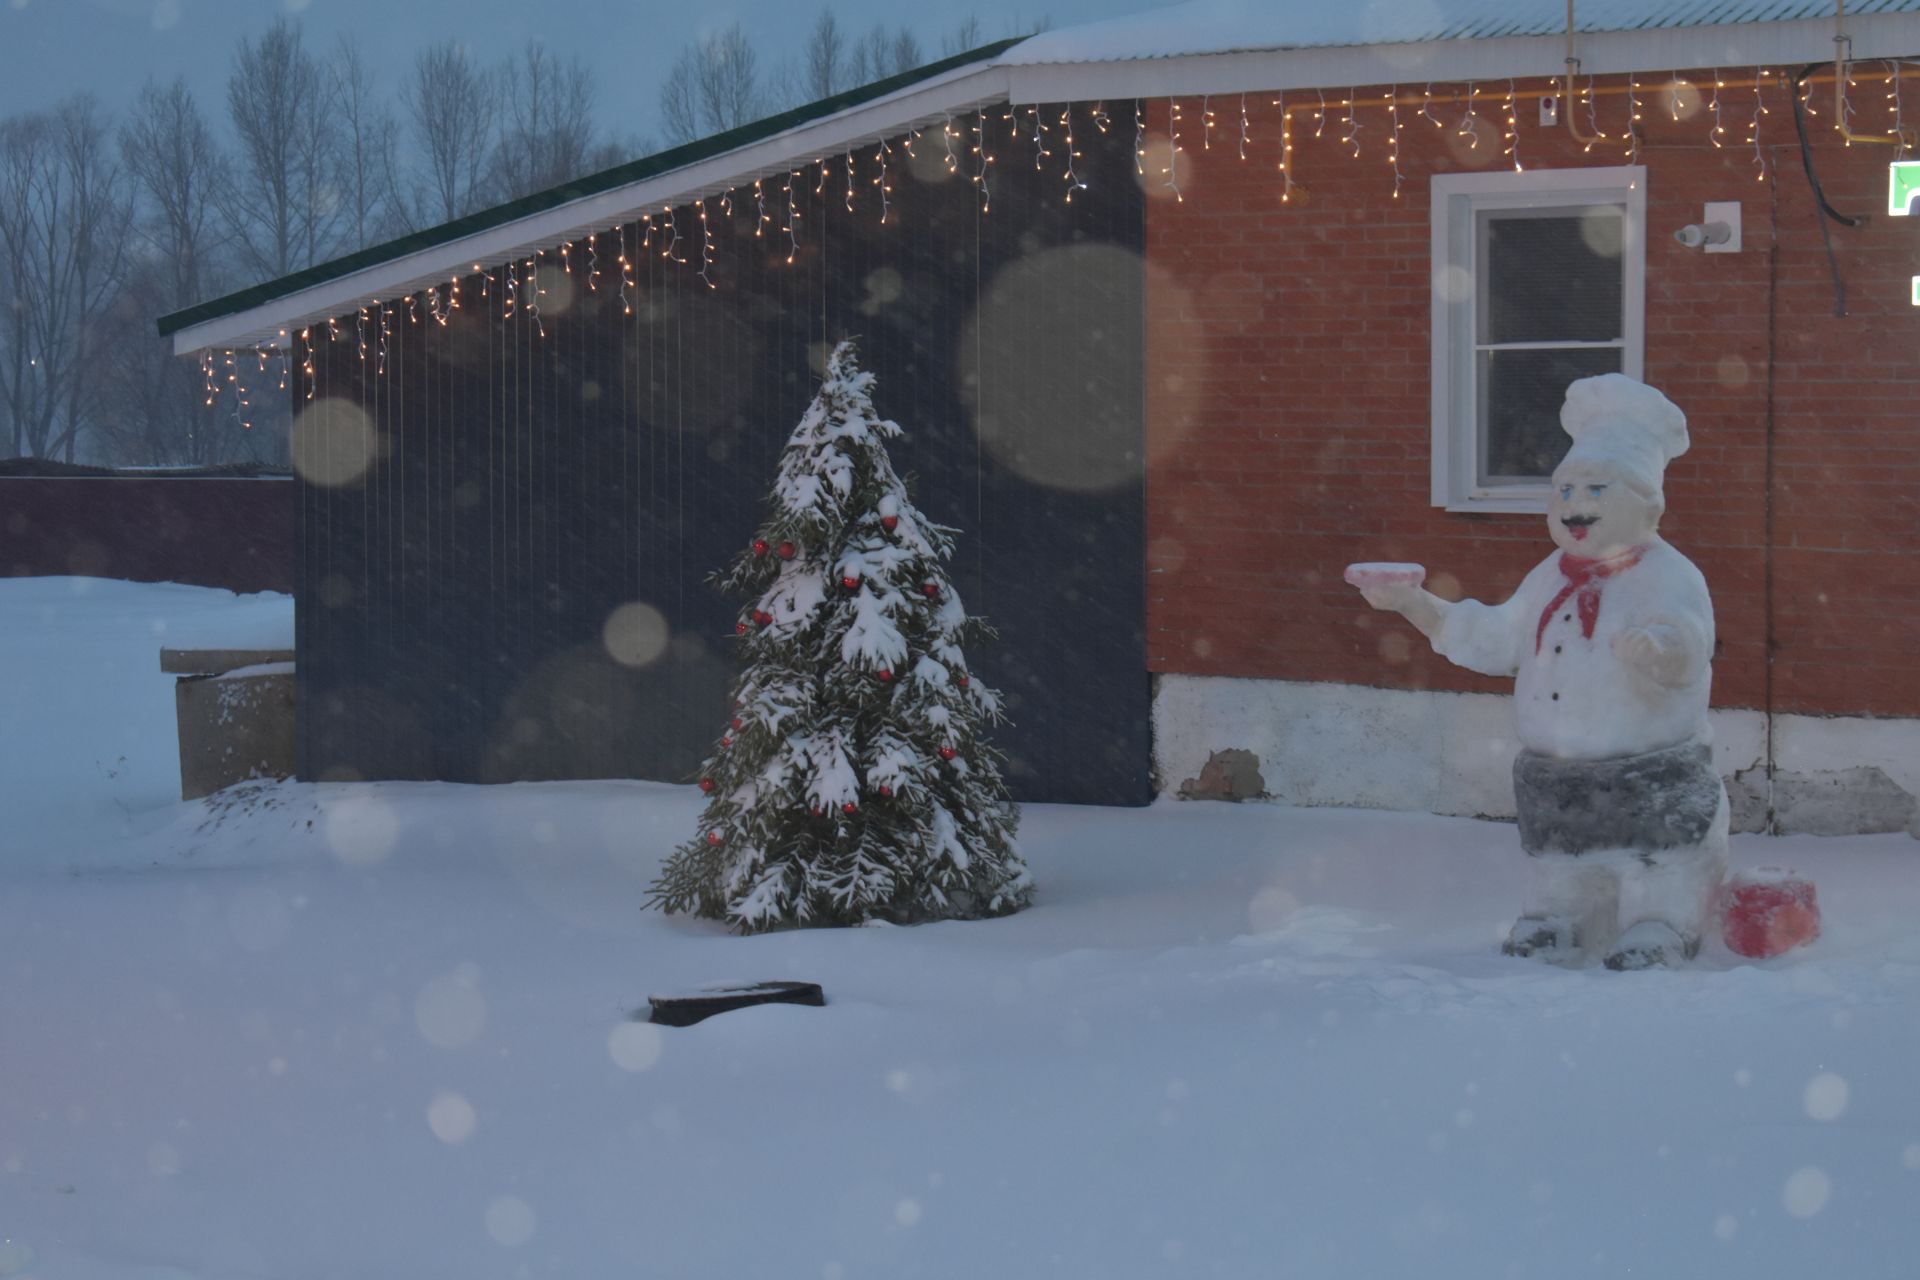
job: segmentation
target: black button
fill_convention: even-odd
[[[1557,644],[1554,650],[1556,654],[1562,652],[1562,646]]]
[[[1563,615],[1563,621],[1571,621],[1571,613]]]
[[[1560,695],[1557,691],[1551,694],[1552,700],[1559,700]]]

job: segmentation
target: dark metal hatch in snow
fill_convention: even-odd
[[[716,1014],[761,1004],[784,1003],[821,1007],[827,1004],[819,984],[793,981],[769,981],[741,986],[731,985],[703,988],[689,995],[649,996],[652,1022],[672,1026],[690,1026]]]

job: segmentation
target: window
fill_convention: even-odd
[[[1548,476],[1569,445],[1557,415],[1570,381],[1603,372],[1643,373],[1645,170],[1635,167],[1439,175],[1432,179],[1432,501],[1453,511],[1544,511]]]

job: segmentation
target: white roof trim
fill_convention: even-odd
[[[1018,104],[1175,97],[1293,89],[1546,78],[1565,74],[1565,36],[1467,38],[1406,44],[1300,48],[1114,61],[1009,66],[1011,102]],[[1574,48],[1583,76],[1715,67],[1777,69],[1833,60],[1834,23],[1831,18],[1576,34]],[[1920,55],[1920,14],[1848,15],[1847,24],[1855,61]]]
[[[356,310],[371,300],[397,298],[471,272],[475,264],[503,263],[623,223],[670,203],[680,205],[858,145],[988,103],[1007,100],[1007,71],[990,63],[961,68],[875,100],[693,164],[504,223],[469,236],[400,256],[241,311],[182,328],[172,336],[176,356],[214,349],[284,345],[283,334]]]

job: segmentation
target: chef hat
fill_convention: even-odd
[[[1575,380],[1568,388],[1560,414],[1562,426],[1574,440],[1562,464],[1582,461],[1611,463],[1655,499],[1663,500],[1663,475],[1668,461],[1688,451],[1689,439],[1684,413],[1656,389],[1620,373],[1610,373]]]

